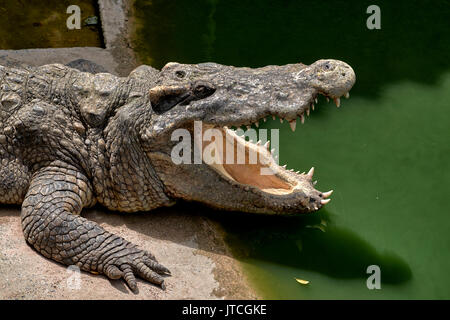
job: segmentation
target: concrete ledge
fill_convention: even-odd
[[[87,211],[83,216],[97,223],[107,230],[120,236],[153,253],[157,259],[171,270],[172,276],[166,278],[166,291],[138,279],[139,293],[134,295],[122,280],[110,280],[101,275],[94,275],[84,272],[80,274],[80,289],[71,289],[68,285],[68,280],[72,273],[68,272],[65,266],[43,257],[26,244],[22,232],[19,208],[0,208],[0,275],[0,299],[253,299],[258,298],[247,284],[238,264],[230,255],[222,239],[220,228],[209,220],[186,211],[180,206],[153,211],[145,214],[113,214],[105,212],[100,209]]]
[[[117,74],[118,64],[112,54],[107,50],[101,48],[91,47],[76,47],[72,48],[60,48],[38,49],[8,50],[0,50],[0,58],[13,59],[32,66],[37,66],[54,63],[66,64],[74,60],[81,59],[89,60],[103,66],[108,72]]]
[[[117,41],[121,39],[126,28],[126,22],[127,17],[124,10],[124,4],[122,0],[99,0],[98,3],[100,11],[100,18],[101,18],[103,34],[106,48],[111,49]]]

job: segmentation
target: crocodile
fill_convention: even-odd
[[[338,107],[342,96],[347,96],[355,81],[355,73],[347,63],[331,59],[323,59],[307,65],[301,63],[255,68],[226,66],[214,63],[186,64],[170,62],[160,70],[144,65],[136,68],[125,78],[104,72],[90,73],[57,63],[36,67],[0,66],[0,204],[21,205],[21,222],[24,236],[28,244],[45,257],[96,274],[102,274],[111,279],[123,279],[133,292],[137,292],[136,276],[164,289],[170,271],[149,252],[120,237],[108,232],[97,224],[82,217],[82,210],[98,204],[112,211],[130,212],[147,211],[160,207],[171,206],[181,200],[199,202],[222,210],[289,215],[317,211],[329,201],[331,192],[316,191],[313,179],[313,168],[307,173],[294,172],[279,165],[265,144],[248,141],[236,134],[232,127],[251,126],[270,116],[288,121],[295,131],[297,117],[303,122],[320,95],[335,101]],[[179,142],[171,136],[179,128],[193,134],[198,120],[203,124],[203,130],[214,128],[227,135],[224,143],[237,145],[247,152],[254,150],[262,160],[255,163],[175,163],[171,154]],[[262,174],[262,169],[270,169],[273,174]]]

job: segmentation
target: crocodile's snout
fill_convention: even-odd
[[[342,61],[330,59],[323,59],[315,62],[309,68],[303,72],[306,75],[301,80],[308,79],[309,83],[318,90],[321,94],[334,99],[339,99],[342,95],[347,95],[348,91],[352,88],[356,80],[356,76],[354,71],[350,65]]]

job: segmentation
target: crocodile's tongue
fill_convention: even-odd
[[[225,176],[229,179],[242,184],[259,188],[265,192],[276,194],[284,194],[291,193],[297,185],[295,179],[289,178],[287,172],[284,168],[277,165],[270,152],[266,147],[247,141],[242,137],[237,135],[233,130],[227,128],[215,127],[207,125],[203,125],[203,138],[202,149],[205,162]]]

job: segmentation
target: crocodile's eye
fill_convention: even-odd
[[[90,92],[88,90],[82,89],[78,91],[78,95],[82,98],[86,98],[88,97]]]
[[[179,70],[175,72],[176,77],[180,78],[184,78],[186,75],[186,73],[184,71],[180,70]]]
[[[201,85],[197,85],[194,89],[194,93],[196,97],[200,99],[205,98],[211,95],[215,92],[215,89],[213,87],[203,84],[199,84]]]

